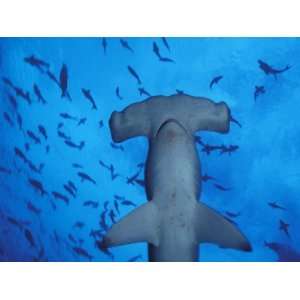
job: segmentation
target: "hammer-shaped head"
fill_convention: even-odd
[[[186,95],[175,95],[171,96],[161,96],[151,97],[144,101],[132,104],[120,112],[113,112],[109,121],[112,137],[115,142],[121,142],[127,139],[137,136],[146,136],[150,138],[155,137],[161,125],[169,119],[177,120],[182,126],[192,134],[198,130],[213,131],[223,133],[229,132],[230,112],[228,107],[224,102],[216,103],[206,98],[194,97]]]

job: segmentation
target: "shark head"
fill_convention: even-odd
[[[127,107],[121,112],[113,112],[109,121],[112,137],[115,142],[121,142],[127,139],[137,136],[155,137],[162,125],[169,120],[175,121],[187,131],[192,134],[198,130],[211,131],[226,133],[229,131],[230,121],[230,111],[228,107],[224,102],[216,103],[211,100],[206,98],[194,97],[184,94],[177,94],[170,96],[159,96],[151,97],[141,102],[132,104]]]

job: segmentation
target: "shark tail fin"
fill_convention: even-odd
[[[251,245],[247,239],[239,230],[235,225],[222,216],[212,209],[201,203],[197,203],[196,212],[196,237],[198,243],[213,243],[217,245],[222,248],[232,248],[244,251],[252,251]]]
[[[157,246],[158,244],[158,210],[156,206],[153,202],[148,202],[133,211],[111,227],[108,231],[102,242],[102,247],[106,248],[120,245],[138,242],[145,242],[150,243]]]

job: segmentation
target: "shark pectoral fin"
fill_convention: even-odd
[[[150,243],[156,246],[158,245],[158,210],[156,206],[153,202],[149,202],[144,204],[126,216],[117,223],[113,225],[104,238],[103,243],[105,247],[109,247],[132,243],[139,242],[145,242]]]
[[[198,243],[213,243],[217,245],[222,248],[232,248],[245,251],[250,251],[252,250],[251,246],[249,242],[246,238],[239,230],[236,226],[212,209],[208,207],[201,203],[197,203],[196,214],[196,230],[196,237]]]

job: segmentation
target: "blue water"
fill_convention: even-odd
[[[122,143],[123,150],[112,148],[108,121],[113,110],[121,110],[131,103],[143,100],[148,97],[139,94],[138,87],[144,87],[151,95],[174,95],[177,89],[194,96],[204,96],[216,101],[225,101],[231,109],[233,117],[241,123],[241,128],[232,122],[229,134],[224,135],[210,132],[198,132],[204,142],[213,145],[238,145],[239,149],[230,155],[214,151],[208,155],[197,145],[203,172],[216,178],[203,183],[201,200],[224,215],[228,212],[241,213],[232,219],[252,243],[253,251],[248,253],[235,250],[222,249],[214,245],[202,244],[199,249],[201,261],[278,261],[276,252],[265,246],[265,242],[275,242],[296,253],[300,252],[299,184],[300,124],[299,120],[300,102],[300,69],[298,63],[300,56],[300,38],[168,38],[169,52],[161,38],[125,38],[133,51],[123,48],[118,38],[106,38],[107,46],[105,54],[101,38],[1,38],[0,43],[0,76],[8,78],[12,84],[30,93],[31,105],[15,93],[13,88],[1,80],[0,166],[9,171],[0,171],[0,261],[15,261],[47,260],[52,261],[88,261],[86,257],[76,253],[73,247],[80,247],[93,257],[91,261],[126,261],[136,256],[139,261],[148,261],[147,246],[143,243],[122,246],[111,249],[111,256],[95,248],[95,240],[90,234],[92,230],[100,230],[99,220],[102,213],[109,228],[112,223],[110,214],[114,213],[116,221],[132,210],[132,206],[123,205],[119,199],[119,215],[114,203],[114,195],[119,195],[139,206],[146,201],[144,188],[136,182],[128,184],[126,180],[140,169],[137,165],[145,161],[148,146],[146,138],[135,138]],[[47,75],[24,61],[30,54],[50,64],[49,70],[58,78],[63,64],[68,67],[68,91],[72,99],[61,98],[61,89]],[[257,59],[263,60],[279,70],[290,64],[290,69],[276,76],[267,75],[259,67]],[[57,126],[62,121],[64,125],[60,128],[76,145],[85,140],[83,150],[70,147],[57,135]],[[19,148],[35,166],[45,163],[40,174],[31,170],[15,153],[15,147]],[[28,177],[40,181],[48,194],[43,196],[29,184]],[[152,50],[154,40],[158,46],[161,55],[172,59],[176,63],[160,61]],[[98,109],[92,110],[92,105],[83,95],[81,88],[90,90]],[[119,176],[112,180],[109,169],[100,166],[99,159],[107,165],[113,164]],[[68,193],[63,186],[70,180],[77,186],[75,197]],[[34,83],[38,86],[47,103],[38,102],[33,89]],[[88,181],[82,182],[76,173],[82,171],[96,181],[96,185]],[[140,86],[127,69],[128,64],[137,72],[142,82]],[[53,190],[68,197],[70,205],[52,196]],[[255,86],[264,86],[265,92],[254,101]],[[289,224],[289,236],[279,228],[279,219]],[[219,75],[224,76],[213,88],[209,89],[210,80]],[[28,135],[26,130],[31,130],[42,142],[36,144]],[[60,112],[76,117],[78,121],[62,119]],[[38,130],[39,124],[45,128],[48,136],[47,141]],[[82,205],[89,200],[98,202],[98,208]],[[38,215],[28,208],[28,201],[41,211]],[[9,94],[17,98],[17,109],[9,101]],[[272,208],[267,202],[275,202],[286,209]],[[22,130],[18,126],[17,113],[23,118]],[[229,191],[221,191],[215,187],[214,182],[223,186]],[[4,117],[5,111],[13,121],[11,126]],[[73,225],[78,221],[85,223],[81,229]],[[87,118],[86,123],[78,126],[79,118]],[[83,169],[73,168],[73,162],[82,165]],[[123,99],[119,99],[116,94],[117,86]],[[26,234],[31,231],[32,243]],[[143,169],[138,178],[143,180]],[[18,224],[13,224],[9,218],[16,220]],[[27,142],[30,149],[24,149]],[[102,119],[103,127],[98,125]]]

